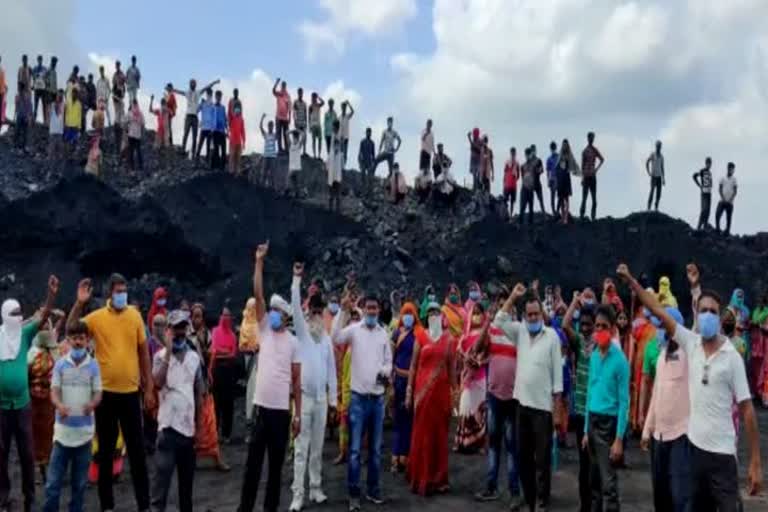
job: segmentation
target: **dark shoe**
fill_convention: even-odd
[[[494,490],[486,489],[486,490],[479,492],[475,494],[475,500],[482,502],[487,502],[496,501],[500,498],[498,492]]]
[[[520,496],[512,496],[509,507],[510,512],[519,512],[525,505],[524,499]]]

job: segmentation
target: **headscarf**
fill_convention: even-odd
[[[736,288],[733,292],[730,301],[729,305],[738,311],[737,321],[743,326],[746,326],[749,320],[750,316],[750,312],[745,304],[744,295],[745,297],[744,289]]]
[[[670,281],[667,276],[662,276],[659,281],[659,286],[658,299],[661,305],[666,307],[669,306],[676,308],[678,307],[678,302],[674,295],[672,294]]]
[[[19,353],[21,344],[22,322],[21,316],[12,316],[11,312],[20,308],[19,302],[14,299],[9,299],[3,302],[1,310],[2,324],[0,327],[0,361],[6,361],[15,360]]]
[[[213,353],[225,355],[230,355],[234,356],[237,349],[235,335],[232,330],[231,319],[221,315],[218,326],[213,329],[212,336],[212,342],[211,349]]]
[[[407,302],[401,307],[397,326],[398,332],[398,338],[396,341],[396,347],[398,347],[407,336],[412,331],[416,339],[420,339],[424,330],[418,315],[418,310],[415,304],[410,302]],[[405,314],[411,314],[414,318],[414,323],[412,329],[409,329],[404,325],[403,318]]]
[[[461,301],[461,297],[459,289],[455,284],[450,284],[448,291],[448,295],[446,296],[445,303],[442,309],[444,316],[448,324],[448,327],[454,337],[460,337],[464,332],[464,326],[466,314],[464,308],[460,305]],[[458,304],[452,304],[449,299],[449,297],[453,291],[459,298]]]
[[[166,290],[162,287],[158,287],[154,292],[152,301],[147,318],[147,325],[151,325],[154,320],[155,316],[159,314],[167,317],[168,312],[166,306],[167,305],[158,306],[158,301],[162,299],[167,300],[167,294]]]
[[[258,350],[259,346],[259,326],[257,317],[256,302],[256,298],[252,297],[247,300],[243,313],[243,316],[240,329],[239,350],[250,352]]]

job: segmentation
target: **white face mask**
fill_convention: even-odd
[[[428,326],[429,334],[433,342],[437,342],[442,337],[443,331],[442,321],[442,317],[438,315],[439,316],[430,316],[428,319]]]
[[[321,341],[325,330],[324,324],[321,317],[314,317],[309,320],[308,325],[309,333],[313,340],[318,343]]]

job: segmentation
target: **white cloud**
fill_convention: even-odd
[[[319,0],[320,7],[325,11],[326,19],[320,22],[307,20],[301,22],[298,29],[305,42],[306,55],[309,60],[314,60],[321,55],[328,55],[328,49],[334,57],[340,55],[345,51],[347,37],[354,34],[362,34],[368,37],[373,37],[398,31],[406,21],[414,17],[417,12],[416,0],[391,0],[374,2],[355,0]]]
[[[666,35],[667,19],[665,12],[659,6],[651,5],[641,8],[635,1],[617,6],[608,18],[602,28],[593,47],[592,56],[603,68],[612,71],[619,71],[636,68],[648,62],[649,58],[658,50]]]

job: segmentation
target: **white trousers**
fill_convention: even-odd
[[[294,496],[304,497],[304,483],[307,467],[307,459],[309,459],[309,483],[310,491],[320,490],[322,485],[322,458],[328,407],[327,397],[317,400],[302,393],[301,431],[294,445],[294,478],[292,488]]]

